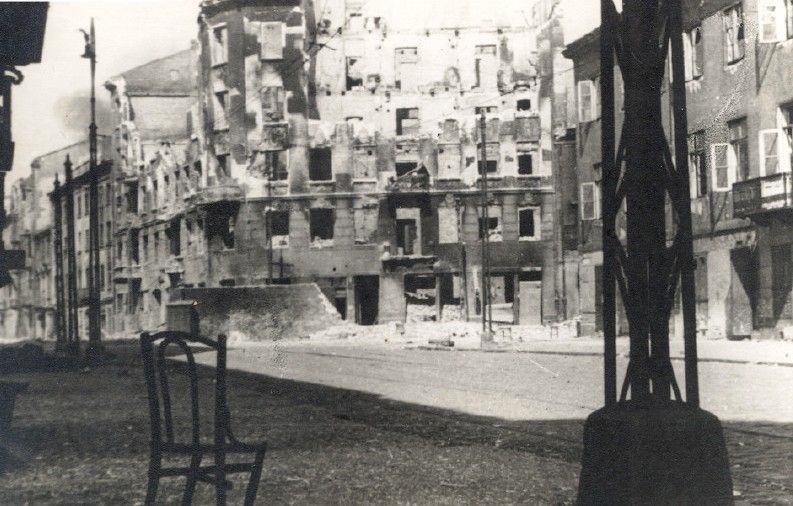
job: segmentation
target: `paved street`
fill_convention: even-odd
[[[270,376],[377,394],[389,399],[452,410],[474,415],[493,416],[510,420],[541,419],[582,419],[602,405],[602,358],[588,354],[563,354],[558,349],[550,354],[545,346],[540,346],[542,353],[521,352],[435,351],[408,349],[395,345],[249,344],[229,351],[228,367]],[[788,423],[793,422],[793,367],[708,361],[700,364],[700,382],[702,405],[725,421],[762,421]],[[684,389],[681,361],[673,361],[680,386]],[[625,358],[619,360],[618,380],[624,377]]]

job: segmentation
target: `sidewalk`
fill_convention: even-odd
[[[746,341],[708,340],[700,339],[697,343],[699,362],[713,362],[770,365],[793,367],[793,341]],[[582,337],[581,338],[550,340],[541,340],[526,342],[507,342],[486,344],[484,349],[488,351],[512,351],[545,354],[576,355],[598,356],[603,354],[603,339]],[[673,360],[684,360],[684,341],[677,339],[670,341],[670,355]],[[616,345],[618,355],[627,357],[629,350],[629,339],[618,337]]]

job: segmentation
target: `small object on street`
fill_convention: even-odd
[[[453,347],[454,345],[454,341],[449,338],[444,338],[440,339],[429,339],[428,342],[431,345],[436,345],[449,347]]]

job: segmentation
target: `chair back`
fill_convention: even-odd
[[[200,444],[199,390],[197,368],[191,345],[204,345],[216,351],[217,359],[215,371],[215,440],[221,432],[224,421],[222,414],[225,412],[226,398],[225,374],[226,370],[226,336],[219,335],[217,341],[179,331],[163,331],[152,334],[145,332],[140,336],[140,340],[144,371],[147,387],[151,425],[151,440],[154,450],[164,443],[175,443],[174,424],[171,393],[166,364],[166,351],[170,345],[174,345],[184,353],[186,360],[186,370],[189,381],[191,432],[191,443],[196,446]]]

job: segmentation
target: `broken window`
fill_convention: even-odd
[[[263,22],[261,32],[261,58],[265,60],[279,60],[283,58],[283,49],[285,45],[285,32],[283,23],[279,22]]]
[[[396,108],[396,135],[417,135],[419,132],[419,112],[418,108]]]
[[[443,244],[455,243],[459,242],[459,235],[458,226],[457,209],[450,207],[438,207],[438,243]]]
[[[211,57],[212,65],[217,65],[226,64],[228,57],[228,33],[225,25],[219,25],[211,29],[210,38]]]
[[[180,196],[181,190],[181,185],[180,172],[177,168],[174,172],[174,194],[177,198]]]
[[[171,221],[169,227],[166,231],[169,241],[169,246],[170,255],[175,256],[179,256],[181,253],[181,220],[178,218]]]
[[[691,199],[708,194],[707,150],[705,144],[705,131],[699,131],[690,134],[688,139],[689,149],[690,190]]]
[[[127,199],[127,208],[129,213],[136,214],[138,213],[138,189],[137,185],[131,185],[126,195]]]
[[[500,220],[498,217],[488,216],[486,221],[487,225],[485,228],[485,218],[481,217],[478,218],[479,232],[479,240],[485,239],[484,238],[485,229],[488,231],[488,237],[491,242],[497,238],[501,240],[501,231]]]
[[[218,131],[221,130],[225,130],[229,128],[228,120],[229,116],[229,92],[225,90],[214,93],[213,107],[214,119],[214,130]]]
[[[531,100],[529,99],[519,99],[521,100],[517,100],[516,107],[517,111],[529,111],[531,108]]]
[[[722,12],[722,17],[724,33],[725,63],[730,64],[734,63],[742,59],[745,54],[745,29],[742,9],[742,5],[739,3]]]
[[[480,88],[495,88],[497,84],[497,72],[498,68],[496,60],[496,45],[477,45],[474,52],[475,58],[475,87]]]
[[[152,209],[156,209],[158,206],[158,184],[156,179],[152,179]]]
[[[281,249],[288,248],[289,244],[289,211],[272,211],[270,214],[270,229],[271,245],[273,249]]]
[[[417,169],[418,163],[414,161],[408,162],[396,162],[395,166],[397,178],[403,176]]]
[[[112,242],[112,226],[111,221],[107,221],[105,226],[106,238],[106,246],[110,246]]]
[[[140,259],[139,246],[139,241],[138,230],[132,229],[129,235],[129,252],[131,256],[131,260],[134,264],[138,264]]]
[[[331,148],[314,148],[309,151],[310,158],[309,165],[309,179],[312,181],[330,181],[333,179],[332,166],[332,155]]]
[[[235,230],[236,214],[228,214],[228,212],[208,212],[206,219],[206,233],[207,239],[211,245],[216,236],[220,239],[223,249],[233,249],[235,246]]]
[[[352,90],[358,87],[362,87],[364,78],[362,70],[363,65],[360,57],[347,57],[345,70],[346,80],[346,90]]]
[[[403,47],[395,49],[395,87],[400,90],[414,90],[418,84],[419,75],[417,70],[418,52],[416,47]]]
[[[263,152],[264,157],[265,169],[269,178],[273,181],[284,181],[288,179],[288,152],[284,150],[282,151],[271,151]]]
[[[538,238],[539,226],[538,227],[539,215],[539,209],[535,208],[524,208],[519,210],[519,236],[521,240]]]
[[[216,155],[217,163],[217,177],[222,180],[230,177],[229,156],[227,155]]]
[[[518,175],[531,175],[533,172],[533,162],[532,153],[519,153],[517,157],[518,159]]]
[[[375,242],[378,225],[378,207],[368,207],[366,208],[357,208],[353,210],[354,232],[355,244],[370,244]]]
[[[284,88],[280,86],[264,86],[261,91],[261,98],[263,118],[263,122],[274,122],[281,121],[284,116]]]
[[[334,223],[335,219],[333,209],[325,208],[314,208],[310,210],[310,234],[312,246],[328,246],[333,244],[334,230]]]
[[[144,261],[148,261],[149,255],[149,240],[148,233],[144,232],[142,234],[143,239],[142,243],[143,259]]]

